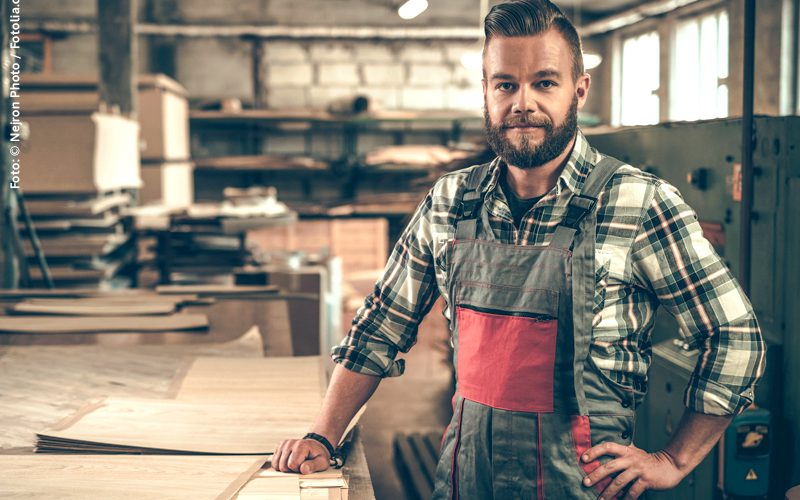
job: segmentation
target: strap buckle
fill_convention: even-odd
[[[571,199],[567,207],[567,211],[561,224],[563,226],[577,230],[583,218],[592,211],[598,199],[580,195],[574,195]]]

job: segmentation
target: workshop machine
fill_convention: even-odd
[[[767,370],[755,393],[756,409],[748,410],[734,420],[717,449],[677,488],[669,492],[649,492],[652,498],[698,499],[724,498],[781,498],[790,486],[800,483],[800,363],[800,329],[800,230],[800,117],[755,117],[753,204],[751,208],[751,240],[749,248],[740,242],[742,192],[741,119],[728,119],[686,123],[673,123],[595,133],[586,130],[591,145],[643,170],[653,173],[676,186],[695,211],[706,236],[736,277],[740,276],[742,256],[748,252],[751,265],[750,297],[767,345]],[[677,323],[665,310],[659,310],[652,338],[653,360],[649,377],[649,393],[638,414],[635,443],[648,451],[665,446],[677,426],[683,412],[683,394],[699,353],[679,340]]]

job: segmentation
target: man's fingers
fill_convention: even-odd
[[[302,464],[307,460],[315,457],[315,455],[311,453],[311,448],[304,442],[300,441],[293,446],[287,463],[290,470],[297,472]]]
[[[284,446],[282,450],[281,457],[279,462],[279,466],[278,470],[282,472],[290,472],[291,470],[288,465],[288,464],[297,441],[293,440],[289,440]]]
[[[301,474],[309,474],[326,470],[330,465],[329,460],[323,455],[319,455],[312,459],[313,460],[308,460],[301,464],[299,469]]]
[[[280,460],[283,453],[283,449],[286,445],[286,441],[281,441],[283,442],[279,443],[271,459],[272,466],[276,471],[280,471]]]
[[[637,479],[638,474],[628,469],[616,477],[611,482],[599,498],[606,500],[617,498],[617,494],[629,483]]]
[[[606,477],[615,472],[625,469],[631,465],[631,460],[626,457],[612,460],[592,471],[584,480],[584,484],[587,486],[592,486],[596,484]]]
[[[587,463],[591,462],[601,456],[605,455],[620,456],[625,454],[631,449],[627,446],[624,446],[619,444],[607,441],[599,444],[591,448],[582,455],[582,460]]]
[[[640,477],[633,485],[629,490],[625,498],[626,500],[631,499],[637,499],[646,491],[647,487],[645,482]]]

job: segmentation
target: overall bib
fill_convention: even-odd
[[[474,169],[470,174],[448,260],[451,324],[457,382],[453,418],[444,434],[433,499],[528,499],[597,498],[611,478],[592,488],[583,486],[582,479],[602,462],[583,463],[579,456],[592,446],[607,440],[628,446],[632,440],[636,395],[633,390],[611,380],[594,366],[589,356],[595,287],[596,198],[622,163],[607,156],[591,170],[580,193],[573,193],[566,214],[547,246],[522,246],[497,242],[492,232],[478,186],[488,173],[488,164]]]

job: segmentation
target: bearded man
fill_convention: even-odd
[[[764,344],[749,300],[702,233],[695,214],[671,184],[594,150],[577,127],[577,112],[586,104],[591,78],[583,69],[580,38],[571,22],[548,0],[515,0],[494,6],[485,19],[483,86],[487,140],[498,156],[493,162],[444,175],[429,192],[393,250],[382,278],[357,314],[346,338],[332,352],[337,365],[319,418],[306,438],[283,441],[271,461],[277,470],[307,473],[327,468],[346,425],[384,377],[401,375],[405,366],[396,356],[414,346],[419,323],[439,296],[444,297],[451,331],[457,380],[453,417],[444,435],[433,498],[592,498],[638,497],[648,489],[672,489],[709,453],[733,417],[753,402],[752,388],[764,370]],[[632,443],[635,409],[644,396],[651,355],[650,336],[659,304],[677,318],[682,337],[702,352],[685,394],[686,411],[669,444],[663,450],[644,451]]]

